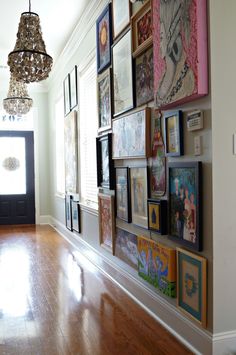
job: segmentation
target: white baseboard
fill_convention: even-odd
[[[235,355],[236,353],[236,330],[234,331],[230,331],[221,333],[217,333],[213,335],[213,355]]]
[[[50,223],[51,221],[51,216],[49,215],[40,215],[38,221],[37,219],[36,223],[41,225],[48,224],[52,224]]]

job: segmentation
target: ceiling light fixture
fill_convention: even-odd
[[[3,106],[6,112],[11,115],[20,115],[27,114],[30,110],[33,104],[33,100],[29,97],[27,90],[26,84],[20,81],[18,81],[11,75],[8,94],[7,96],[8,97],[3,100]]]
[[[51,56],[46,53],[46,47],[42,36],[39,15],[31,11],[31,1],[29,0],[29,12],[22,12],[18,29],[17,38],[14,50],[8,54],[8,63],[11,72],[16,79],[16,80],[26,82],[24,83],[37,82],[46,79],[51,71],[53,60]]]

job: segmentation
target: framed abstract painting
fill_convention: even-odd
[[[196,321],[205,328],[207,323],[207,319],[206,315],[207,311],[206,299],[207,289],[207,260],[203,257],[194,254],[180,248],[177,248],[177,304],[180,309],[186,314]]]
[[[112,38],[111,17],[111,4],[108,4],[108,5],[104,10],[97,20],[96,23],[97,48],[97,72],[99,73],[111,64],[111,50]]]
[[[136,102],[137,106],[140,106],[149,102],[153,100],[153,47],[150,47],[143,53],[135,59],[135,79],[136,83],[135,87],[136,93]]]
[[[99,221],[99,227],[100,245],[109,251],[113,254],[114,254],[114,247],[115,229],[115,225],[114,204],[114,196],[99,193],[98,196]]]
[[[112,114],[112,110],[111,81],[111,70],[109,67],[108,69],[98,76],[97,82],[98,102],[98,131],[99,133],[104,131],[107,130],[111,129]]]
[[[208,94],[208,66],[207,25],[207,0],[195,0],[186,1],[178,0],[153,0],[152,4],[153,22],[154,73],[154,92],[155,106],[159,108],[170,108],[196,99]]]
[[[193,250],[202,251],[201,217],[202,213],[201,208],[201,162],[182,162],[170,162],[168,165],[168,189],[169,211],[168,216],[169,224],[169,236],[177,242]]]
[[[101,136],[100,136],[96,138],[97,153],[97,186],[109,189],[114,189],[115,187],[114,164],[114,163],[112,159],[112,133],[108,133],[108,134]]]
[[[116,170],[116,216],[121,219],[129,223],[131,222],[131,206],[130,195],[129,174],[129,169],[126,167],[117,167]]]

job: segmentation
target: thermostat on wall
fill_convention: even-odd
[[[187,127],[188,131],[192,131],[199,130],[203,128],[203,111],[199,110],[197,111],[192,112],[188,114],[187,115]]]

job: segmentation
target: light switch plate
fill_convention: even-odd
[[[197,156],[201,155],[202,153],[201,138],[201,136],[195,136],[194,139],[194,155]]]

